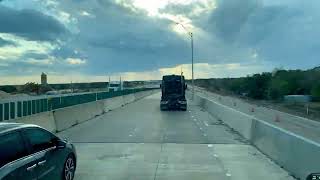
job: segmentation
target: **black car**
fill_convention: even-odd
[[[76,168],[76,154],[74,146],[66,141],[62,140],[50,132],[38,126],[18,123],[0,123],[0,180],[32,180],[37,179],[42,180],[73,180]]]

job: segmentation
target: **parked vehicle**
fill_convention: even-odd
[[[0,180],[31,180],[35,179],[42,180],[73,180],[76,168],[76,153],[74,145],[56,136],[52,133],[38,126],[34,125],[15,123],[0,123]]]
[[[185,91],[187,87],[184,76],[176,75],[166,75],[168,76],[163,76],[162,82],[160,86],[161,86],[162,94],[160,104],[160,110],[176,109],[180,109],[184,111],[188,110],[187,109],[187,101],[185,97]]]

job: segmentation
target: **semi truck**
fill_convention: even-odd
[[[185,95],[185,90],[187,89],[187,85],[186,85],[184,76],[182,75],[165,75],[167,76],[163,76],[162,81],[160,86],[162,92],[160,104],[160,108],[162,111],[164,110],[179,109],[185,111],[187,110],[187,101]]]

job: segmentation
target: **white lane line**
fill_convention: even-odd
[[[132,134],[130,134],[129,137],[132,137]]]
[[[207,136],[207,134],[204,134],[204,136]]]
[[[214,146],[212,144],[208,144],[208,148],[209,146],[210,148]]]
[[[226,173],[226,176],[230,177],[232,175],[230,173]]]
[[[218,155],[216,154],[212,155],[215,157],[218,157]]]
[[[205,126],[209,127],[207,126],[209,126],[207,122],[204,122]]]

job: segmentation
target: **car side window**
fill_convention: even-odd
[[[40,129],[29,129],[25,131],[25,134],[27,138],[28,138],[32,149],[31,151],[33,151],[30,153],[35,153],[49,148],[54,146],[53,141],[56,137],[50,133]]]
[[[21,136],[19,132],[13,132],[8,134],[0,136],[0,168],[6,164],[10,162],[14,161],[23,157],[27,155],[27,152],[23,141]]]

